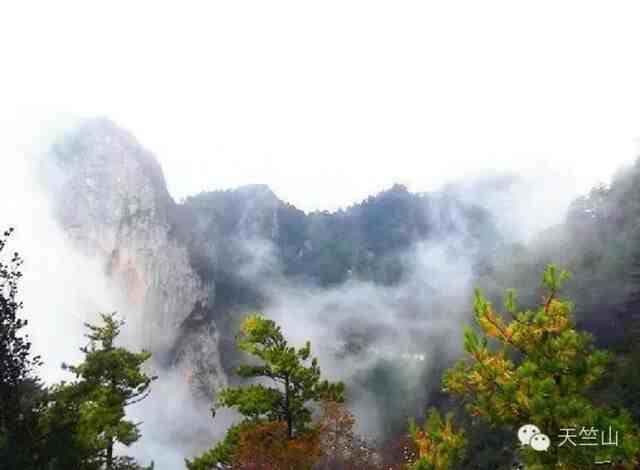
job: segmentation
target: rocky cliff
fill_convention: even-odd
[[[179,238],[175,219],[176,205],[168,193],[162,171],[158,163],[131,135],[104,118],[87,121],[59,140],[52,150],[57,177],[49,187],[53,190],[58,219],[77,246],[87,254],[103,258],[108,275],[118,284],[128,300],[128,321],[137,333],[139,342],[162,363],[178,367],[188,380],[197,381],[198,388],[210,391],[218,389],[226,383],[218,349],[219,333],[213,320],[201,323],[197,329],[185,327],[189,317],[201,315],[214,301],[215,290],[213,285],[206,284],[192,268],[186,243]]]

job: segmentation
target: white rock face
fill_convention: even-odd
[[[213,302],[213,286],[205,286],[191,265],[186,245],[177,237],[172,220],[175,203],[168,194],[162,172],[156,160],[129,134],[108,121],[100,119],[89,121],[57,144],[55,151],[63,179],[57,182],[55,198],[60,222],[80,249],[89,255],[103,257],[108,275],[121,287],[131,306],[127,321],[137,332],[139,345],[151,351],[159,358],[168,358],[184,372],[185,378],[208,392],[214,392],[228,383],[219,358],[217,327],[212,320],[192,332],[184,327],[186,320]]]

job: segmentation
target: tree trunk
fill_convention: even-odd
[[[112,437],[111,439],[110,437],[107,446],[106,467],[107,470],[112,470],[113,468],[113,448],[114,446]]]
[[[290,394],[289,379],[287,376],[285,379],[285,416],[287,424],[287,434],[289,439],[291,439],[293,435],[292,422],[292,416],[290,406]]]
[[[109,437],[107,445],[107,453],[106,470],[113,470],[113,457],[114,437]],[[110,381],[110,385],[111,385],[109,393],[113,395],[117,393],[116,378],[111,374]]]

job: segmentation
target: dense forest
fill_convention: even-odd
[[[412,194],[400,185],[338,213],[305,213],[278,201],[266,187],[250,188],[253,197],[278,212],[277,234],[270,218],[254,219],[251,228],[276,241],[281,272],[258,271],[260,276],[282,276],[322,288],[344,283],[351,277],[384,286],[397,285],[406,275],[401,253],[416,242],[458,232],[464,246],[474,245],[473,283],[479,288],[465,306],[469,325],[458,336],[460,355],[421,372],[437,376],[438,387],[418,395],[423,414],[400,415],[379,440],[359,434],[356,417],[350,409],[350,384],[326,379],[314,351],[318,345],[293,346],[275,320],[254,311],[264,305],[263,292],[232,269],[245,254],[233,244],[247,199],[242,191],[218,191],[190,197],[172,213],[177,237],[189,237],[190,257],[202,276],[216,281],[219,293],[216,314],[232,357],[226,365],[235,379],[212,401],[212,409],[233,408],[242,419],[229,428],[224,439],[200,456],[184,456],[188,470],[235,469],[504,469],[517,467],[531,469],[640,468],[640,284],[640,162],[619,172],[609,185],[598,187],[572,204],[564,222],[541,233],[529,244],[503,240],[486,210],[461,204],[443,194]],[[75,378],[67,383],[45,384],[37,377],[41,359],[32,353],[20,298],[21,258],[11,247],[13,229],[7,229],[0,243],[0,469],[152,469],[154,462],[138,462],[120,451],[142,438],[138,423],[127,420],[126,408],[152,394],[156,377],[145,372],[150,353],[122,348],[116,339],[126,324],[115,314],[102,314],[100,323],[88,324],[83,363],[64,366]],[[545,451],[518,441],[518,428],[533,423],[552,443]],[[392,393],[383,368],[361,378],[360,383]],[[216,252],[216,270],[212,272],[207,248],[211,235],[224,250]],[[436,203],[441,217],[436,223],[418,208]],[[616,445],[604,445],[604,431],[616,433]],[[445,305],[446,297],[434,300],[433,307],[460,309]],[[566,440],[591,444],[587,437],[596,435],[596,445],[572,445]],[[465,231],[450,214],[463,214]],[[196,227],[195,231],[179,233],[185,226]]]

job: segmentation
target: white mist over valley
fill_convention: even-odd
[[[473,289],[480,286],[495,301],[504,288],[525,287],[523,301],[540,300],[531,273],[550,261],[585,269],[568,288],[573,295],[587,292],[577,302],[577,320],[603,344],[619,341],[625,327],[596,311],[614,311],[631,287],[617,281],[629,263],[624,250],[635,240],[629,207],[618,201],[632,200],[640,123],[637,5],[624,2],[608,9],[580,2],[517,7],[507,2],[437,4],[411,1],[394,6],[382,2],[268,3],[114,3],[107,7],[65,1],[50,5],[23,2],[8,7],[0,34],[6,71],[0,93],[0,230],[17,229],[7,250],[19,252],[25,260],[20,292],[34,353],[43,356],[39,374],[47,386],[74,379],[61,365],[81,362],[87,323],[98,321],[99,313],[116,312],[126,323],[119,344],[153,353],[145,369],[158,376],[147,399],[128,408],[127,416],[141,424],[141,438],[130,447],[116,449],[160,470],[176,470],[220,441],[241,415],[230,409],[211,411],[220,391],[244,383],[233,371],[247,358],[236,348],[236,335],[245,316],[258,311],[279,324],[290,343],[301,348],[309,340],[324,377],[347,384],[347,406],[357,418],[357,431],[380,443],[405,431],[408,418],[423,416],[426,405],[451,405],[442,395],[441,374],[463,354],[463,329],[472,322]],[[601,216],[593,207],[602,208],[604,227],[588,225]]]

